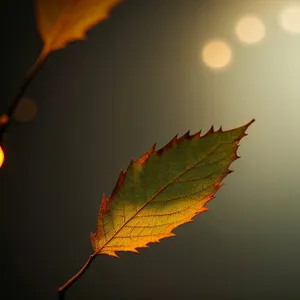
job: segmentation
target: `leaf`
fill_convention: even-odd
[[[43,55],[46,56],[51,52],[65,47],[68,43],[72,41],[85,39],[85,32],[101,21],[107,18],[111,9],[118,4],[122,0],[36,0],[36,15],[38,28],[44,42]]]
[[[237,151],[240,140],[247,135],[244,131],[255,121],[253,120],[238,128],[222,132],[222,128],[215,132],[212,127],[205,135],[200,137],[200,132],[193,135],[186,134],[179,138],[175,137],[162,149],[155,151],[155,145],[148,150],[141,158],[136,161],[132,160],[126,171],[121,171],[116,185],[109,199],[103,195],[97,222],[96,233],[91,233],[91,241],[95,253],[117,256],[116,251],[127,251],[138,252],[136,248],[144,248],[149,243],[157,242],[161,239],[173,236],[172,230],[180,225],[191,221],[194,216],[209,209],[205,205],[210,201],[221,186],[222,179],[231,172],[228,168],[232,162],[238,158]]]

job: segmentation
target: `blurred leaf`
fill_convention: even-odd
[[[109,199],[103,196],[98,218],[96,233],[91,233],[91,240],[95,253],[117,256],[116,251],[127,251],[138,252],[137,248],[147,247],[148,243],[157,242],[161,239],[173,236],[172,230],[180,225],[191,221],[194,216],[207,210],[205,206],[214,196],[217,191],[221,186],[222,179],[231,172],[228,168],[232,162],[238,158],[237,151],[240,140],[246,135],[245,131],[254,120],[238,128],[226,131],[214,131],[212,127],[205,135],[200,137],[200,132],[193,135],[186,134],[180,138],[174,137],[170,143],[158,151],[154,151],[155,145],[137,161],[131,160],[130,164],[126,171],[121,171],[116,185]]]
[[[44,42],[43,55],[46,56],[51,52],[65,47],[70,42],[77,40],[81,40],[85,39],[85,32],[104,19],[108,18],[110,10],[122,0],[36,0],[36,8],[37,26]]]

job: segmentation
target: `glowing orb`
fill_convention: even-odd
[[[243,17],[240,21],[238,21],[235,28],[235,32],[237,36],[240,41],[246,44],[254,44],[259,42],[265,37],[266,29],[265,31],[265,26],[261,20],[258,17],[254,16],[245,16],[247,17]]]
[[[13,115],[14,119],[19,122],[28,122],[32,120],[35,116],[37,113],[37,107],[35,103],[32,99],[28,98],[22,98],[19,103]]]
[[[231,60],[232,56],[232,52],[228,44],[227,43],[220,40],[216,40],[214,41],[208,42],[208,43],[204,45],[202,52],[202,59],[207,66],[214,69],[219,69],[223,68],[228,65]]]
[[[283,29],[288,32],[294,34],[300,33],[300,5],[291,6],[283,10],[280,15],[280,23]]]
[[[2,167],[4,160],[4,153],[1,147],[0,148],[0,169]]]

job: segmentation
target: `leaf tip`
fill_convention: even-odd
[[[249,121],[249,122],[242,126],[243,128],[244,126],[244,133],[243,134],[241,138],[245,136],[247,136],[247,134],[245,132],[248,128],[249,126],[255,122],[255,118],[253,118],[253,119]]]
[[[249,122],[249,125],[247,126],[249,126],[257,120],[254,118]]]

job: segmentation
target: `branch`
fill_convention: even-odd
[[[59,300],[63,300],[66,291],[74,282],[80,278],[90,265],[95,258],[97,254],[97,252],[96,252],[91,255],[83,266],[73,277],[68,280],[65,284],[58,288],[58,292]]]
[[[0,147],[3,142],[3,137],[9,125],[14,112],[27,89],[29,85],[33,80],[41,68],[44,64],[47,58],[49,53],[48,53],[43,50],[42,51],[36,60],[34,64],[29,70],[23,80],[23,82],[17,94],[9,106],[6,113],[0,116]],[[65,292],[76,280],[80,278],[95,258],[97,254],[97,251],[90,256],[84,265],[73,277],[68,280],[65,284],[58,288],[59,300],[63,300],[64,298]]]
[[[23,82],[19,90],[19,91],[9,106],[6,113],[2,117],[6,119],[7,121],[0,126],[0,146],[2,145],[4,133],[5,133],[7,128],[10,124],[11,118],[21,99],[25,93],[29,85],[36,75],[41,68],[45,61],[48,56],[47,52],[42,51],[32,67],[29,70],[23,80]]]

